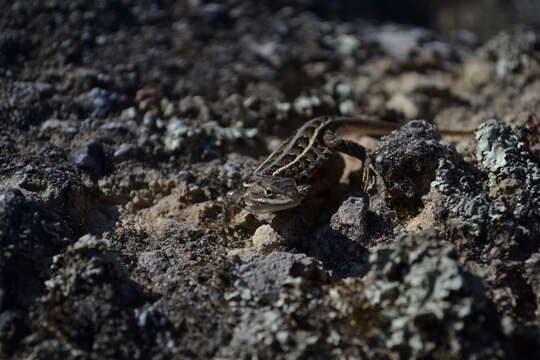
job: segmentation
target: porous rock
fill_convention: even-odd
[[[421,197],[428,192],[440,159],[454,159],[456,155],[455,150],[446,142],[442,141],[436,128],[424,121],[411,121],[398,130],[383,138],[378,150],[374,154],[374,167],[382,177],[388,194],[393,201],[405,207],[417,207]]]

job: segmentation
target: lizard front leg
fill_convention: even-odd
[[[333,151],[340,152],[361,160],[363,164],[363,171],[362,178],[364,191],[369,192],[375,185],[378,174],[371,164],[370,159],[365,148],[361,145],[353,141],[338,137],[334,132],[327,130],[323,136],[323,140],[326,146]]]

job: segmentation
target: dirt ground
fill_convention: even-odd
[[[513,359],[540,358],[540,30],[518,25],[491,34],[478,22],[468,27],[481,34],[452,29],[447,21],[422,19],[423,26],[437,26],[443,33],[415,26],[360,20],[347,12],[353,8],[325,5],[315,1],[196,0],[18,1],[5,5],[0,17],[0,359]],[[365,145],[380,177],[369,195],[363,192],[356,160],[345,157],[345,172],[332,190],[312,197],[297,208],[270,215],[254,215],[241,210],[226,220],[223,213],[224,194],[238,187],[260,159],[301,123],[317,116],[365,114],[404,125],[388,136],[376,138],[350,132],[344,135]],[[441,7],[439,14],[483,14],[456,1],[457,8]],[[442,136],[437,129],[471,130],[470,137]],[[369,8],[374,19],[382,15],[381,8]]]

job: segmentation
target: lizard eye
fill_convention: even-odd
[[[272,190],[268,189],[265,189],[265,196],[270,197],[274,194],[273,193]]]

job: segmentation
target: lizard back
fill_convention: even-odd
[[[291,177],[299,181],[308,180],[323,162],[324,163],[333,152],[324,144],[322,137],[327,127],[334,122],[332,118],[328,117],[321,117],[309,121],[299,128],[294,135],[288,138],[258,166],[254,172],[253,176],[261,176]]]

